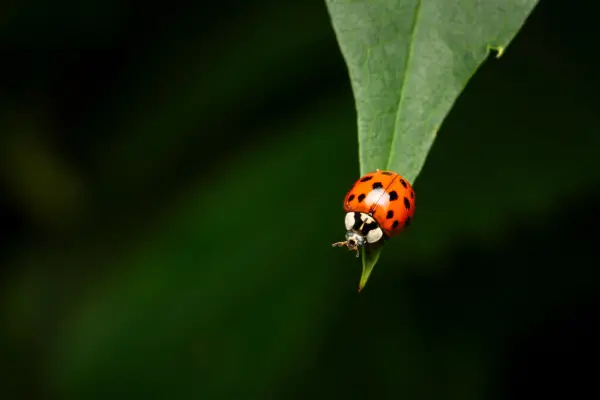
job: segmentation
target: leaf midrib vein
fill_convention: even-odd
[[[414,50],[414,37],[420,15],[422,0],[419,0],[416,8],[410,35],[409,43],[403,75],[396,113],[392,130],[392,138],[386,169],[389,169],[393,156],[396,138],[396,130],[404,97],[405,86],[409,68],[411,62]],[[395,171],[406,175],[407,171]]]

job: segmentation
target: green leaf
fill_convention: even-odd
[[[381,245],[373,245],[367,244],[362,254],[362,265],[363,265],[361,277],[359,283],[359,292],[363,290],[372,271],[379,258],[381,251]]]
[[[499,58],[537,3],[537,0],[331,0],[326,0],[327,5],[343,56],[348,68],[354,94],[358,119],[359,157],[361,175],[381,168],[397,172],[414,184],[440,127],[460,93],[491,50],[496,50]],[[361,289],[379,257],[381,248],[363,252],[363,274],[361,281]]]

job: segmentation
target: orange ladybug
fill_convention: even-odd
[[[333,246],[344,247],[356,251],[356,256],[359,257],[359,247],[380,242],[398,234],[411,223],[415,209],[415,193],[410,183],[396,172],[379,170],[369,173],[357,180],[344,199],[346,237],[346,241],[334,243]]]

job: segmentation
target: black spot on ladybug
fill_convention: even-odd
[[[391,176],[389,175],[393,175],[393,173],[386,171],[382,171],[381,174]]]
[[[373,182],[372,188],[374,189],[378,189],[383,188],[383,184],[380,182],[375,182],[374,184]]]
[[[414,191],[411,191],[411,199],[414,199]]]
[[[392,225],[393,229],[397,228],[398,224],[399,226],[399,221],[397,220],[395,220]]]
[[[404,188],[407,188],[407,186],[406,182],[402,179],[400,179],[400,182]]]
[[[407,210],[411,209],[410,208],[410,200],[409,202],[408,198],[404,197],[404,204]]]
[[[348,199],[348,201],[350,201],[354,200],[355,196],[354,194],[351,194]]]
[[[363,201],[364,200],[366,196],[365,194],[362,194],[358,196],[358,201],[359,203]]]
[[[372,176],[367,176],[363,178],[359,181],[363,182],[366,182],[372,179]]]
[[[411,217],[407,217],[407,220],[406,218],[404,226],[407,227],[410,225],[411,221]]]
[[[390,201],[394,201],[398,199],[398,195],[396,191],[393,191],[389,193]]]
[[[391,210],[390,210],[387,212],[386,219],[390,219],[393,218],[394,214],[395,213]]]

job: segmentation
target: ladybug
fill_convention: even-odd
[[[334,243],[333,246],[344,247],[356,251],[356,256],[359,257],[359,247],[382,242],[398,234],[411,223],[415,209],[415,193],[410,183],[396,172],[376,170],[378,171],[366,174],[355,182],[353,186],[346,195],[344,201],[346,236],[346,241]]]

